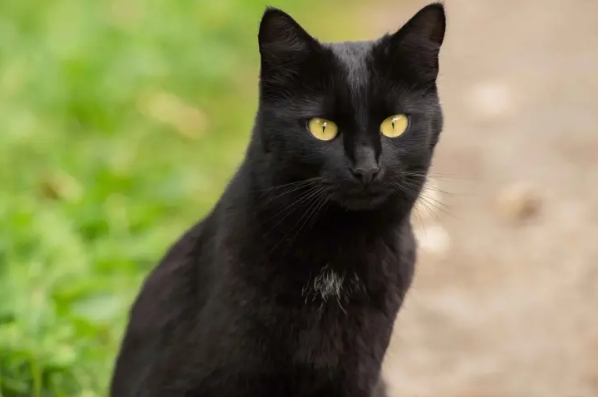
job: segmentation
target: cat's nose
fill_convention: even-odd
[[[352,170],[353,173],[355,177],[361,181],[362,183],[367,184],[371,183],[379,172],[380,171],[379,167],[371,167],[367,168],[356,168]]]

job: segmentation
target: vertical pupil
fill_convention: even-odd
[[[395,119],[394,117],[391,121],[392,128],[394,131],[395,127],[396,117]]]
[[[322,130],[323,134],[325,132],[327,123],[325,122],[323,122],[322,125]]]

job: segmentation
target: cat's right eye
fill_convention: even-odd
[[[319,118],[311,118],[308,124],[308,128],[312,135],[318,139],[324,141],[329,141],[335,138],[338,133],[338,129],[337,125],[333,122],[325,119]]]

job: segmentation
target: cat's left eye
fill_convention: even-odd
[[[337,125],[333,122],[325,119],[319,118],[313,118],[309,121],[308,126],[309,130],[313,136],[320,140],[324,141],[328,141],[334,139],[338,133],[338,129]]]
[[[391,138],[395,138],[403,134],[407,129],[409,125],[409,120],[407,115],[403,114],[398,114],[393,116],[389,117],[382,122],[380,126],[380,130],[381,134],[387,137]]]

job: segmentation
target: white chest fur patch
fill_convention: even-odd
[[[342,307],[341,303],[345,299],[349,297],[351,293],[361,286],[360,281],[356,274],[352,273],[351,277],[336,272],[327,265],[322,268],[321,272],[306,285],[302,288],[302,295],[305,297],[306,303],[309,298],[313,301],[320,300],[327,302],[332,299],[336,301]]]

